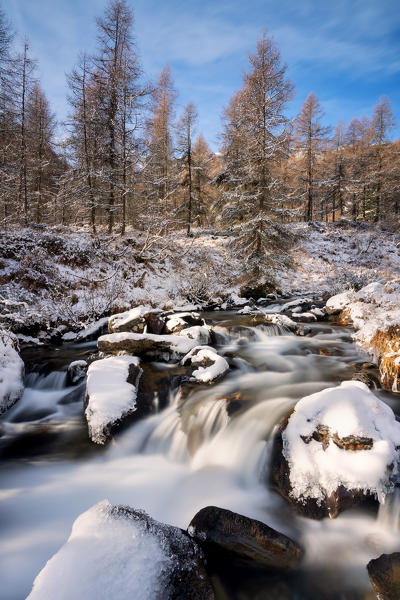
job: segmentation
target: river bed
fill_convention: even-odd
[[[267,474],[272,432],[279,420],[300,398],[351,378],[357,362],[368,360],[352,343],[350,329],[323,322],[307,325],[308,335],[296,336],[275,326],[247,326],[240,315],[214,312],[203,315],[209,324],[217,325],[218,351],[230,357],[234,368],[223,381],[211,386],[202,386],[184,398],[178,390],[158,394],[155,384],[152,414],[127,426],[104,448],[93,445],[88,439],[82,404],[84,385],[66,387],[66,366],[73,360],[86,358],[96,351],[95,343],[65,346],[58,349],[42,348],[26,351],[24,356],[28,369],[24,397],[0,421],[1,478],[0,513],[2,535],[0,543],[0,599],[21,600],[28,595],[35,577],[49,559],[68,538],[73,522],[79,514],[103,499],[145,510],[158,520],[185,528],[198,510],[207,505],[220,506],[260,520],[299,541],[306,548],[306,560],[299,574],[283,579],[230,574],[219,574],[218,597],[245,600],[267,598],[366,600],[374,598],[366,571],[367,562],[383,553],[400,549],[400,535],[393,526],[398,518],[398,501],[379,511],[348,511],[335,520],[314,521],[295,516],[285,501],[269,487]],[[151,364],[146,366],[149,382],[172,380],[177,366]],[[379,390],[377,394],[397,412],[398,398]]]

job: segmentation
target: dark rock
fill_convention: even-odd
[[[174,567],[161,575],[166,579],[162,595],[155,594],[155,600],[211,600],[215,598],[213,589],[204,565],[204,556],[200,547],[186,532],[176,527],[156,521],[143,512],[135,510],[129,507],[116,505],[112,507],[111,515],[129,520],[140,521],[144,527],[159,539],[160,544],[174,563]]]
[[[229,553],[240,559],[253,562],[268,568],[277,569],[293,569],[298,566],[304,555],[303,549],[295,542],[283,534],[276,531],[264,523],[218,507],[209,506],[199,511],[192,520],[188,528],[188,533],[204,548],[205,552],[217,552],[221,550]]]
[[[113,334],[100,337],[98,341],[98,350],[107,354],[117,354],[121,352],[125,352],[130,355],[139,356],[147,355],[153,358],[165,358],[169,359],[171,356],[182,355],[186,354],[190,349],[190,345],[184,347],[183,351],[179,353],[173,339],[168,339],[173,336],[148,334],[137,334],[128,332],[123,334],[117,339],[113,338]],[[184,344],[185,339],[182,335],[182,344]]]
[[[379,378],[368,370],[362,370],[364,371],[354,373],[352,377],[353,380],[361,381],[363,383],[367,385],[370,389],[375,390],[381,388]]]
[[[240,288],[240,297],[249,299],[252,298],[255,302],[261,298],[265,298],[270,294],[275,293],[276,287],[272,282],[266,282],[262,283],[256,282],[249,282]]]
[[[156,334],[158,335],[162,333],[165,325],[165,319],[157,314],[158,313],[151,313],[147,316],[146,320],[147,326],[147,330],[149,333]]]
[[[374,590],[377,596],[378,600],[399,600],[400,596],[400,551],[392,554],[382,554],[379,558],[371,560],[367,566],[368,573]]]

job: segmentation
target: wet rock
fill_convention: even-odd
[[[244,516],[225,509],[209,506],[199,511],[192,520],[188,528],[189,534],[204,548],[206,553],[226,552],[246,561],[250,561],[271,569],[293,569],[298,566],[304,555],[303,549],[295,542],[283,534],[276,531],[264,523]]]
[[[201,383],[213,383],[222,378],[229,370],[229,365],[225,358],[222,357],[217,354],[214,349],[208,346],[198,346],[192,350],[182,359],[181,363],[183,366],[188,365],[193,366],[189,380]]]
[[[374,590],[377,596],[378,600],[399,600],[400,596],[400,551],[392,554],[382,554],[379,558],[371,560],[367,566],[368,573]]]
[[[66,382],[67,386],[74,385],[83,379],[86,375],[88,367],[88,363],[84,360],[78,360],[70,363],[67,370],[67,378]]]
[[[82,597],[82,589],[86,598],[107,598],[114,600],[123,600],[142,598],[156,600],[214,600],[214,592],[204,566],[203,554],[197,543],[185,532],[178,528],[158,522],[143,512],[126,506],[112,505],[104,500],[82,514],[74,523],[71,535],[66,543],[48,562],[35,580],[29,600],[47,600],[54,597],[60,600],[69,600]]]
[[[108,329],[110,333],[126,332],[141,333],[144,331],[148,319],[150,315],[157,315],[162,312],[149,306],[138,306],[130,310],[116,314],[110,317],[108,325]]]
[[[98,341],[98,350],[107,354],[117,354],[125,352],[131,355],[141,356],[145,355],[151,358],[157,358],[161,360],[170,360],[185,355],[198,344],[197,340],[193,339],[188,335],[167,335],[145,334],[127,333],[117,333],[101,336]]]
[[[311,312],[294,312],[293,310],[292,315],[292,319],[299,322],[309,323],[317,321],[317,316]]]
[[[352,379],[363,383],[373,390],[377,390],[381,387],[379,379],[380,378],[367,370],[363,370],[353,374]]]

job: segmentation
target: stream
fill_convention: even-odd
[[[306,558],[300,572],[288,577],[221,573],[217,595],[220,600],[233,599],[354,600],[374,599],[366,569],[367,562],[385,552],[392,552],[400,549],[400,497],[391,498],[378,512],[371,509],[346,511],[334,520],[315,521],[296,516],[285,501],[269,487],[267,475],[273,429],[280,419],[300,398],[352,378],[356,364],[369,359],[351,342],[351,329],[321,322],[306,325],[308,335],[296,336],[276,326],[250,326],[242,315],[220,311],[202,314],[206,322],[216,327],[218,353],[230,357],[233,368],[220,383],[168,391],[166,387],[180,369],[175,364],[147,363],[145,372],[153,398],[150,415],[125,426],[107,447],[97,447],[89,441],[82,406],[85,383],[67,387],[66,368],[71,361],[89,357],[96,352],[96,343],[71,344],[58,348],[29,348],[23,355],[27,368],[25,396],[0,419],[0,515],[2,536],[0,542],[0,599],[21,600],[29,594],[34,579],[46,562],[68,538],[73,522],[82,512],[103,499],[145,510],[156,519],[185,529],[198,510],[207,505],[220,506],[262,521],[300,542],[306,550]],[[398,412],[399,402],[396,396],[380,390],[376,394]],[[163,385],[163,393],[157,391],[157,385]]]

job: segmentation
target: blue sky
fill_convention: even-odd
[[[178,110],[191,99],[196,103],[200,117],[198,131],[203,133],[214,150],[218,147],[217,133],[221,130],[220,113],[235,91],[241,87],[243,73],[247,68],[247,54],[253,51],[264,27],[274,37],[296,89],[296,96],[287,108],[289,117],[297,114],[308,93],[315,91],[326,114],[325,121],[334,126],[341,117],[347,124],[353,116],[370,115],[381,94],[389,95],[396,118],[400,123],[400,12],[398,0],[163,0],[128,0],[135,13],[135,37],[144,70],[148,78],[155,78],[168,59],[178,93]],[[10,18],[21,42],[25,34],[30,38],[32,53],[39,63],[39,74],[45,91],[58,118],[62,120],[67,115],[65,73],[71,71],[80,50],[92,51],[95,47],[96,33],[95,18],[103,13],[106,0],[3,0],[2,6]],[[400,125],[394,132],[394,137],[400,137]]]

